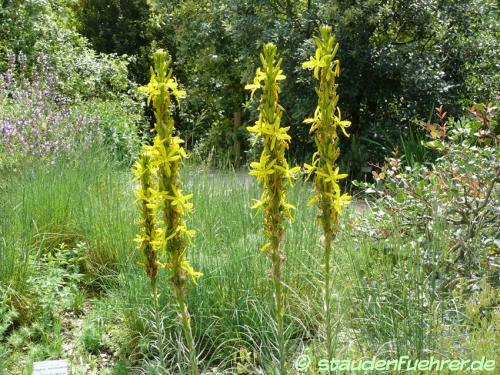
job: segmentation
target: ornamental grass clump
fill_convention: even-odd
[[[324,26],[320,28],[320,38],[315,38],[316,50],[315,56],[303,64],[303,68],[313,70],[315,79],[319,80],[319,86],[316,90],[318,97],[318,103],[313,118],[308,118],[304,122],[311,125],[310,132],[314,134],[314,140],[318,150],[313,154],[312,165],[304,164],[309,176],[314,175],[314,182],[317,193],[309,203],[311,205],[316,202],[320,211],[318,218],[324,232],[322,242],[324,249],[324,272],[325,282],[324,293],[325,319],[327,347],[329,358],[333,357],[332,334],[332,326],[330,308],[330,268],[332,245],[338,231],[339,221],[343,206],[350,203],[351,198],[347,193],[342,194],[338,181],[347,177],[347,174],[340,174],[337,162],[340,154],[338,129],[340,129],[345,136],[349,136],[345,129],[352,123],[341,119],[341,112],[337,105],[339,97],[336,93],[337,87],[336,80],[340,72],[340,62],[335,57],[340,45],[335,40],[331,27]]]
[[[177,81],[172,75],[173,71],[170,67],[171,59],[167,59],[167,53],[159,49],[154,55],[154,68],[151,68],[151,78],[148,85],[140,88],[148,97],[148,104],[152,103],[154,109],[156,134],[152,145],[144,147],[136,169],[136,176],[141,182],[138,194],[142,209],[142,229],[138,241],[145,256],[145,268],[153,286],[153,297],[158,305],[158,295],[156,287],[157,269],[161,267],[170,271],[172,288],[179,307],[184,334],[190,362],[190,374],[198,374],[196,351],[191,328],[190,317],[186,303],[186,295],[189,276],[194,283],[201,273],[194,271],[187,258],[187,246],[195,232],[186,226],[185,217],[192,207],[190,200],[193,194],[183,195],[179,175],[180,161],[187,156],[182,146],[183,140],[174,135],[174,122],[171,111],[172,97],[179,103],[180,99],[185,97],[185,92],[179,89]]]
[[[290,168],[285,157],[285,152],[288,148],[291,138],[287,133],[290,127],[281,127],[281,121],[283,109],[279,102],[280,87],[278,81],[286,79],[280,67],[282,60],[277,58],[277,47],[271,43],[267,43],[263,49],[263,53],[259,56],[263,67],[257,69],[253,84],[246,85],[246,89],[251,90],[252,97],[256,90],[261,89],[261,94],[259,108],[259,117],[254,126],[248,127],[248,131],[255,134],[254,145],[261,137],[263,142],[263,149],[259,162],[252,162],[249,174],[255,176],[263,186],[263,191],[260,199],[251,208],[264,208],[264,233],[269,241],[261,248],[269,257],[272,264],[271,272],[274,285],[279,357],[281,375],[286,372],[285,366],[286,354],[283,326],[285,307],[285,299],[282,282],[283,269],[285,254],[282,248],[285,229],[285,218],[293,219],[291,212],[293,206],[286,202],[286,191],[291,182],[291,178],[301,169],[298,167]]]

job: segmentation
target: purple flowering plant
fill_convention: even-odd
[[[99,122],[98,113],[87,113],[78,109],[74,102],[79,99],[72,99],[58,92],[56,75],[51,69],[46,56],[40,55],[30,75],[27,68],[26,58],[22,55],[8,54],[8,67],[5,73],[0,74],[0,168],[11,167],[23,161],[34,158],[46,160],[50,163],[55,157],[76,149],[89,147],[99,139],[99,132],[95,124]]]

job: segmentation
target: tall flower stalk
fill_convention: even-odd
[[[144,227],[138,240],[142,245],[146,258],[146,271],[152,280],[153,272],[156,280],[156,274],[150,265],[155,264],[170,271],[170,279],[174,294],[178,304],[187,349],[189,353],[190,367],[190,374],[198,374],[198,367],[196,351],[191,326],[190,317],[186,303],[186,295],[189,276],[194,283],[201,273],[194,271],[187,258],[187,246],[195,232],[186,226],[185,217],[192,207],[190,200],[193,194],[183,195],[179,175],[180,161],[187,156],[181,145],[184,141],[173,134],[175,129],[171,110],[173,97],[177,102],[187,94],[178,88],[178,83],[172,75],[171,60],[167,58],[167,53],[162,50],[154,52],[154,68],[151,68],[151,77],[148,85],[140,88],[142,92],[148,95],[148,104],[152,103],[155,117],[155,128],[156,134],[152,146],[144,146],[144,150],[140,160],[146,157],[150,159],[148,168],[154,176],[156,183],[156,189],[150,188],[140,194],[149,200],[143,209],[143,216],[146,209],[150,209],[153,222],[154,230],[146,229],[149,220],[143,219]],[[156,281],[152,281],[154,297],[157,303]],[[166,261],[160,262],[157,258],[158,251]],[[151,247],[151,251],[147,250],[146,242]],[[157,216],[161,216],[162,220],[157,220]],[[144,172],[141,176],[145,179]]]
[[[338,181],[347,177],[347,174],[340,174],[337,162],[340,154],[338,129],[347,137],[349,137],[345,129],[352,123],[341,119],[341,112],[337,105],[339,97],[336,93],[337,88],[336,79],[340,73],[340,61],[334,58],[340,46],[335,41],[335,37],[332,33],[332,28],[324,25],[320,30],[320,38],[315,38],[316,49],[315,56],[303,64],[303,68],[313,70],[315,79],[319,81],[319,86],[316,90],[318,97],[318,103],[313,118],[308,118],[304,122],[311,125],[310,132],[314,134],[314,139],[317,149],[313,156],[311,165],[305,164],[304,166],[309,175],[314,175],[315,188],[317,193],[309,203],[310,206],[316,202],[320,212],[318,218],[324,232],[322,242],[324,249],[324,272],[325,284],[324,289],[325,323],[328,357],[333,358],[333,346],[331,312],[331,262],[332,244],[337,234],[342,207],[350,203],[351,198],[347,193],[342,194]]]
[[[260,89],[261,93],[259,109],[259,117],[254,126],[248,127],[248,131],[255,134],[254,145],[261,137],[263,141],[263,150],[259,161],[250,163],[251,170],[249,174],[255,176],[263,186],[263,191],[260,199],[251,208],[264,208],[264,233],[268,241],[261,249],[269,256],[272,264],[271,272],[274,285],[275,309],[276,316],[280,374],[285,374],[286,349],[284,335],[285,295],[282,282],[285,254],[282,247],[285,229],[284,225],[286,217],[293,220],[290,210],[294,207],[286,202],[286,191],[291,179],[300,169],[298,166],[290,169],[285,156],[285,152],[288,148],[291,138],[287,133],[290,127],[281,127],[281,121],[283,109],[279,102],[280,87],[278,81],[286,79],[280,67],[282,60],[277,58],[277,47],[271,43],[264,45],[263,52],[260,56],[262,67],[257,69],[254,83],[246,85],[246,89],[251,90],[253,96],[256,90]]]
[[[156,211],[152,200],[153,194],[153,175],[151,153],[147,150],[143,150],[137,162],[135,163],[133,171],[136,179],[140,183],[135,193],[140,205],[141,213],[141,219],[138,223],[141,227],[140,234],[137,239],[139,243],[140,249],[144,257],[144,265],[146,273],[150,280],[153,289],[155,290],[158,271],[158,264],[156,248],[153,244],[155,231]]]
[[[144,257],[144,267],[151,284],[154,307],[156,328],[159,329],[161,320],[157,282],[158,277],[158,263],[157,247],[154,242],[156,231],[156,225],[157,209],[154,203],[153,174],[152,154],[146,145],[143,150],[134,166],[133,171],[135,178],[139,183],[135,193],[140,205],[141,214],[141,218],[138,222],[141,228],[140,233],[136,240],[139,244],[139,248]],[[160,360],[160,365],[164,368],[164,356],[163,346],[158,344]]]

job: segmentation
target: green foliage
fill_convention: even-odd
[[[202,127],[202,122],[206,118],[201,118],[198,125],[193,129],[189,129],[189,137],[194,145],[190,153],[190,159],[192,163],[201,166],[212,167],[216,169],[229,170],[232,168],[237,168],[240,164],[243,158],[240,148],[244,150],[246,146],[245,138],[244,134],[246,131],[244,127],[236,127],[231,120],[224,118],[215,121],[210,125],[206,131]],[[238,148],[235,152],[235,143]],[[202,131],[204,134],[199,136]]]
[[[363,353],[368,356],[375,355],[380,358],[396,358],[401,355],[407,355],[413,358],[421,358],[431,353],[436,354],[443,353],[436,349],[435,341],[438,336],[434,329],[455,320],[460,315],[450,298],[438,298],[431,284],[426,282],[426,272],[435,272],[440,268],[436,265],[424,271],[423,263],[425,259],[420,252],[424,252],[430,257],[435,257],[445,251],[447,243],[436,241],[424,244],[418,240],[419,235],[410,231],[402,233],[402,228],[398,225],[396,217],[383,218],[378,214],[373,215],[368,212],[364,216],[351,222],[351,230],[340,235],[339,243],[343,245],[344,254],[338,254],[335,262],[340,272],[334,277],[335,285],[344,285],[344,290],[338,290],[339,303],[343,304],[342,310],[345,314],[342,326],[338,328],[341,332],[351,332]],[[337,349],[344,353],[344,359],[354,356],[346,353],[348,344],[337,344]],[[345,242],[346,236],[354,239],[350,242]]]
[[[146,45],[147,40],[143,30],[143,25],[147,22],[149,14],[149,8],[148,1],[144,0],[123,1],[123,0],[106,1],[100,0],[78,0],[76,7],[76,11],[78,15],[79,28],[84,36],[87,37],[97,51],[109,54],[114,53],[121,55],[126,54],[131,55],[136,54],[137,49]]]
[[[162,314],[160,328],[156,330],[150,286],[145,272],[135,265],[141,261],[131,242],[136,234],[133,186],[129,170],[94,151],[71,162],[58,161],[55,167],[31,166],[10,179],[11,190],[1,190],[0,233],[0,284],[9,294],[27,299],[35,288],[30,282],[24,292],[19,283],[19,275],[26,273],[42,279],[51,266],[36,267],[36,255],[51,250],[55,255],[62,241],[70,256],[79,240],[85,242],[85,276],[82,280],[92,294],[93,315],[86,325],[103,324],[103,344],[112,348],[129,369],[157,369],[157,343],[163,344],[168,372],[175,373],[185,360],[178,330],[176,301],[166,292],[159,297]],[[480,290],[472,297],[465,287],[455,288],[457,296],[437,295],[427,275],[441,272],[441,264],[427,261],[449,251],[448,235],[435,226],[432,242],[421,239],[421,232],[412,232],[395,217],[365,210],[361,201],[355,201],[344,210],[336,246],[339,250],[332,261],[332,308],[336,352],[343,358],[360,358],[368,353],[389,359],[402,355],[421,352],[420,358],[431,355],[447,359],[460,355],[464,358],[493,357],[496,337],[492,290],[480,282]],[[196,213],[189,222],[200,234],[193,238],[194,251],[190,259],[194,268],[204,273],[197,288],[189,288],[187,300],[197,347],[202,354],[200,372],[235,373],[239,362],[255,373],[270,373],[276,365],[274,309],[271,303],[273,289],[268,287],[268,260],[255,250],[263,239],[256,229],[261,219],[249,210],[246,202],[260,194],[260,187],[246,175],[215,171],[185,170],[184,184],[192,193]],[[291,353],[324,353],[321,259],[313,244],[318,243],[321,233],[314,210],[296,210],[294,222],[290,223],[285,242],[287,260],[283,283],[287,286],[286,339]],[[310,184],[299,181],[286,194],[289,202],[298,207],[305,207],[312,196]],[[0,350],[5,363],[24,363],[9,350]],[[35,339],[33,353],[47,353],[42,342]],[[29,254],[29,263],[9,262],[9,253],[21,259]],[[36,332],[45,331],[48,337],[58,330],[37,324]],[[167,285],[170,275],[162,271],[159,283]],[[242,348],[253,354],[248,362],[239,353]],[[14,322],[23,315],[22,310],[12,310]],[[26,343],[25,334],[19,333],[14,341]],[[71,255],[72,263],[76,267],[78,256]],[[72,306],[72,298],[65,299],[65,306]],[[464,318],[466,304],[471,318]]]
[[[103,329],[102,325],[98,322],[94,323],[88,323],[84,326],[81,337],[80,339],[84,349],[85,350],[90,353],[97,354],[105,347],[102,337],[103,333]]]
[[[146,129],[146,121],[142,113],[142,107],[134,100],[128,97],[118,100],[107,100],[95,99],[81,102],[72,106],[72,110],[78,115],[95,118],[94,130],[98,133],[97,142],[102,144],[116,159],[130,165],[138,156],[140,149],[141,136],[139,131]]]
[[[117,162],[110,157],[106,150],[92,148],[75,158],[56,160],[54,164],[48,166],[41,162],[21,166],[15,174],[3,175],[2,179],[11,182],[0,190],[0,203],[3,209],[0,214],[0,284],[9,286],[10,293],[15,296],[23,310],[29,309],[30,288],[27,281],[35,271],[32,266],[32,261],[37,254],[53,251],[63,243],[69,246],[76,246],[77,242],[83,238],[89,239],[86,254],[85,270],[90,282],[101,283],[108,278],[110,273],[116,272],[120,258],[130,259],[131,240],[134,236],[133,223],[135,215],[133,208],[127,209],[132,195],[130,191],[122,191],[124,184],[130,184],[128,176],[117,167]]]
[[[111,1],[97,0],[76,0],[73,7],[76,14],[77,30],[88,39],[94,49],[104,55],[125,55],[133,57],[130,61],[130,75],[137,82],[142,82],[146,77],[142,67],[149,62],[150,46],[153,39],[152,35],[154,23],[153,16],[152,1],[142,0],[115,0]]]
[[[132,186],[128,172],[120,169],[121,164],[110,158],[106,150],[91,149],[72,159],[57,159],[53,165],[38,163],[21,165],[15,174],[2,175],[2,181],[9,181],[9,185],[0,190],[0,296],[0,309],[6,310],[7,330],[0,335],[0,352],[10,373],[20,373],[24,370],[29,371],[30,360],[61,359],[61,338],[67,340],[67,326],[61,331],[59,320],[68,312],[76,318],[84,312],[84,301],[88,298],[87,289],[96,297],[105,287],[115,284],[119,263],[134,264],[138,261],[133,255],[131,242],[135,234],[134,219],[135,215],[132,205],[133,196],[131,190],[123,191],[123,186]],[[15,349],[12,345],[20,342],[22,349]],[[10,343],[4,344],[8,337]]]
[[[175,1],[154,0],[112,1],[91,0],[37,1],[4,0],[0,9],[0,51],[25,52],[30,66],[42,53],[50,55],[51,63],[56,69],[61,90],[71,95],[102,96],[109,98],[111,93],[127,91],[127,66],[138,83],[146,78],[141,67],[150,62],[150,52],[158,46],[167,46],[176,60],[176,72],[190,94],[178,116],[179,129],[185,134],[188,148],[195,148],[201,160],[210,158],[213,165],[240,165],[241,157],[249,144],[242,129],[255,115],[255,105],[244,111],[245,95],[244,86],[255,69],[255,47],[272,40],[278,47],[284,59],[284,69],[291,79],[286,81],[282,103],[287,109],[283,116],[287,123],[298,125],[315,106],[315,98],[311,88],[314,82],[298,67],[314,50],[313,35],[317,25],[325,23],[333,26],[338,39],[345,48],[338,55],[344,63],[344,73],[340,79],[341,107],[353,123],[351,132],[356,141],[340,146],[345,157],[343,163],[354,179],[364,177],[371,162],[381,162],[393,144],[406,137],[414,118],[425,118],[435,103],[443,103],[454,117],[460,117],[471,98],[477,101],[491,100],[498,85],[496,35],[496,5],[494,1],[396,1],[388,3],[380,0],[364,2],[318,0],[298,2],[269,0],[244,2],[231,0]],[[294,126],[289,130],[295,141],[290,150],[291,156],[301,159],[312,156],[315,147],[303,126]],[[99,54],[88,48],[88,42],[76,30],[88,38]],[[242,118],[241,126],[233,120],[236,114]],[[116,56],[126,53],[130,58]]]
[[[432,241],[435,236],[434,227],[440,226],[439,236],[446,234],[445,240],[451,243],[447,255],[436,260],[429,259],[430,263],[437,261],[441,267],[439,274],[433,276],[442,289],[449,290],[462,278],[470,282],[469,288],[473,288],[483,276],[493,277],[498,251],[495,224],[498,218],[497,205],[498,200],[496,186],[499,179],[496,106],[477,104],[471,110],[473,118],[446,121],[446,114],[441,107],[437,109],[440,123],[423,123],[429,133],[430,140],[424,143],[427,147],[437,150],[441,154],[433,165],[417,164],[412,167],[406,166],[395,154],[379,171],[374,173],[377,185],[361,184],[380,197],[380,204],[387,208],[387,213],[398,217],[403,227],[418,229],[426,241]]]
[[[5,46],[2,57],[7,57],[6,52],[10,50],[17,54],[24,54],[27,58],[28,67],[33,67],[41,59],[48,59],[48,64],[57,77],[58,91],[72,97],[79,96],[98,96],[108,98],[114,97],[111,93],[125,93],[130,84],[127,78],[127,69],[128,61],[124,58],[120,58],[111,55],[99,54],[90,48],[86,39],[76,32],[74,15],[71,9],[72,1],[67,0],[63,1],[46,0],[40,1],[30,0],[26,1],[14,0],[5,2],[0,11],[0,22],[3,31],[0,36],[0,40]],[[7,66],[0,66],[0,71],[4,71]]]
[[[258,372],[276,368],[276,327],[272,303],[273,289],[269,287],[268,271],[269,263],[257,250],[262,238],[258,232],[259,220],[248,208],[246,202],[260,194],[258,185],[242,174],[232,174],[213,171],[207,174],[189,170],[184,177],[185,183],[193,193],[193,202],[197,212],[189,222],[200,234],[193,238],[193,247],[198,250],[191,255],[192,266],[202,271],[205,276],[198,281],[200,287],[189,289],[187,301],[192,318],[193,331],[198,347],[205,357],[200,363],[200,371],[211,371],[217,373],[232,372],[241,360],[238,354],[241,347],[245,348],[256,356],[252,369]],[[184,356],[175,322],[177,315],[176,301],[167,293],[161,293],[160,304],[162,311],[161,330],[157,329],[153,312],[154,306],[145,272],[130,264],[120,272],[118,283],[122,287],[110,289],[112,297],[101,302],[107,311],[115,311],[119,320],[124,319],[122,327],[123,335],[115,340],[128,358],[135,361],[135,366],[156,368],[157,345],[162,342],[169,371],[176,372],[179,364],[184,362]],[[295,291],[287,297],[287,313],[285,337],[291,348],[299,347],[302,339],[308,335],[307,329],[315,330],[318,325],[316,320],[321,307],[321,291],[316,283],[318,263],[310,254],[310,242],[319,239],[318,228],[314,221],[314,216],[310,209],[296,212],[296,222],[292,223],[286,237],[287,261],[287,271],[282,282]],[[288,198],[294,205],[305,206],[310,197],[308,186],[299,181],[288,191]],[[169,282],[169,274],[160,272],[159,285]]]
[[[32,260],[31,266],[36,271],[26,281],[30,296],[23,296],[23,301],[18,298],[9,287],[2,289],[6,284],[0,284],[0,310],[4,313],[0,322],[0,351],[7,353],[6,366],[17,374],[29,367],[30,362],[42,360],[59,358],[62,354],[61,315],[65,312],[75,308],[74,300],[83,276],[80,270],[84,248],[80,243],[74,248],[68,248],[63,244],[52,253],[45,254],[36,260]]]
[[[12,72],[1,78],[1,133],[20,122],[26,132],[26,147],[44,145],[33,142],[35,125],[46,128],[46,121],[68,112],[51,142],[74,141],[73,125],[86,123],[93,143],[73,143],[72,154],[54,153],[49,162],[0,150],[0,159],[15,167],[0,174],[0,372],[30,373],[32,361],[63,356],[62,313],[83,314],[87,288],[94,293],[97,319],[86,320],[79,342],[84,353],[115,350],[121,361],[101,373],[182,372],[186,359],[177,324],[179,307],[193,372],[222,373],[271,373],[279,363],[284,372],[284,352],[324,353],[322,310],[332,304],[328,351],[353,359],[373,355],[394,359],[397,355],[455,357],[495,357],[498,338],[498,146],[496,105],[474,105],[470,117],[461,116],[471,100],[490,100],[498,87],[497,6],[493,1],[310,1],[158,0],[106,1],[0,0],[0,57],[0,73],[9,69],[10,51],[21,53]],[[273,263],[274,297],[268,287],[267,260],[254,251],[259,242],[258,221],[244,205],[260,191],[245,175],[185,171],[184,187],[192,192],[197,214],[189,222],[200,234],[192,239],[195,251],[187,263],[187,248],[192,232],[185,223],[192,195],[183,195],[178,178],[185,153],[176,132],[181,132],[197,158],[208,165],[237,166],[251,143],[243,130],[259,110],[259,121],[250,128],[260,146],[247,151],[248,160],[262,148],[262,159],[251,164],[253,174],[265,187],[257,206],[264,206],[265,233],[270,242],[263,247]],[[131,173],[121,168],[135,159],[144,122],[129,76],[142,82],[143,67],[156,45],[168,46],[176,60],[174,66],[159,52],[147,90],[155,110],[156,140],[143,152],[138,174],[143,183],[139,195],[147,228],[139,236],[147,261],[146,274],[134,265],[142,260],[131,244],[135,234]],[[298,210],[285,239],[285,219],[293,204],[304,206],[310,198],[310,186],[301,182],[287,189],[294,170],[284,157],[309,158],[317,148],[312,165],[320,192],[319,203],[324,209],[325,244],[335,232],[338,248],[327,280],[321,273],[321,259],[310,245],[321,241],[313,211]],[[337,182],[341,169],[361,178],[372,161],[380,161],[396,144],[400,147],[373,176],[375,184],[359,184],[377,195],[369,211],[356,200],[345,212],[345,220],[338,221],[342,203],[348,203]],[[316,24],[332,24],[343,47],[334,58],[335,44],[327,28],[316,45],[319,53],[309,63],[320,83],[318,104],[312,89],[314,82],[299,66],[313,52]],[[262,89],[261,103],[245,102],[244,84],[255,69],[255,47],[270,40],[251,91]],[[352,120],[350,144],[345,145],[331,125],[346,126],[336,105]],[[171,94],[178,99],[184,95],[171,75],[173,68],[190,94],[182,108],[174,112]],[[174,286],[176,301],[166,293],[149,293],[147,279]],[[312,122],[317,143],[313,143],[306,127],[297,126],[319,104]],[[417,118],[429,118],[422,126],[430,133],[426,140],[415,126]],[[201,288],[188,288],[190,274],[194,281],[202,270]],[[428,113],[436,103],[443,103],[450,115],[440,109],[435,117]],[[321,193],[336,195],[336,205],[321,198]],[[343,75],[338,77],[336,58],[343,60]],[[10,83],[25,75],[17,92]],[[289,77],[277,85],[283,68]],[[332,291],[322,292],[325,278]],[[276,62],[276,47],[285,61]],[[171,271],[155,273],[156,265]],[[39,91],[24,90],[39,83]],[[275,297],[276,307],[264,302]],[[278,341],[273,315],[278,319]],[[51,76],[55,86],[45,85]]]
[[[61,29],[51,20],[43,20],[43,26],[40,36],[41,40],[35,44],[33,54],[37,56],[46,55],[57,77],[57,84],[60,92],[71,97],[99,97],[109,99],[115,98],[115,93],[125,93],[131,84],[127,77],[127,67],[129,63],[126,58],[121,58],[111,55],[99,54],[90,48],[87,41],[74,31]]]
[[[387,3],[380,1],[370,1],[364,6],[341,0],[332,14],[340,42],[350,48],[342,50],[340,56],[346,69],[340,82],[345,89],[343,99],[347,113],[353,121],[352,132],[361,136],[364,144],[368,145],[364,167],[370,161],[381,161],[390,151],[386,143],[394,143],[401,136],[406,136],[413,119],[426,118],[436,103],[442,103],[454,117],[463,115],[463,108],[470,105],[470,100],[481,101],[490,100],[497,93],[490,89],[492,81],[498,82],[498,75],[491,64],[499,50],[492,45],[491,23],[494,19],[495,7],[494,2],[458,1],[438,1],[418,2],[398,1]],[[362,178],[358,168],[354,177]]]
[[[332,25],[343,48],[338,57],[343,61],[344,71],[339,79],[341,99],[339,104],[352,123],[351,132],[359,143],[339,146],[346,157],[344,162],[353,178],[363,178],[370,163],[382,161],[390,150],[386,143],[398,143],[401,136],[406,137],[414,118],[426,118],[435,103],[443,103],[455,118],[463,113],[463,107],[470,105],[469,100],[491,100],[498,82],[498,74],[493,62],[499,60],[495,40],[496,7],[493,1],[397,1],[388,3],[380,0],[373,0],[363,3],[348,1],[307,1],[300,2],[267,0],[243,2],[234,0],[200,1],[150,2],[149,19],[141,30],[147,29],[150,46],[168,46],[176,61],[176,72],[190,94],[179,114],[180,128],[187,135],[189,149],[199,143],[198,151],[205,160],[212,151],[215,165],[228,158],[236,166],[235,154],[226,154],[234,138],[246,149],[249,145],[244,134],[234,130],[233,114],[242,112],[242,125],[246,124],[255,116],[256,106],[243,111],[245,100],[244,86],[255,69],[255,47],[271,40],[280,49],[284,62],[283,67],[290,79],[283,83],[285,92],[281,99],[285,108],[284,121],[292,125],[290,132],[295,141],[290,150],[291,155],[301,159],[311,156],[315,147],[304,127],[298,125],[316,107],[316,99],[312,89],[313,83],[308,74],[299,68],[302,63],[314,50],[314,31],[320,23]],[[135,55],[144,55],[137,46]],[[141,15],[135,21],[143,20],[145,16]]]

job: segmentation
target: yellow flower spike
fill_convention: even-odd
[[[195,235],[195,231],[187,228],[184,215],[192,208],[191,198],[192,194],[183,195],[179,176],[180,162],[188,156],[181,145],[184,141],[180,137],[174,136],[175,126],[171,111],[172,100],[176,101],[179,106],[181,99],[186,97],[186,91],[179,89],[179,84],[175,78],[166,52],[159,50],[153,54],[154,65],[151,69],[151,77],[149,82],[146,86],[142,86],[139,90],[147,96],[148,105],[153,104],[156,134],[152,145],[144,148],[141,158],[149,157],[149,165],[143,166],[135,172],[136,176],[147,173],[153,177],[157,186],[156,190],[149,186],[137,194],[139,200],[144,201],[144,210],[149,210],[147,214],[143,212],[143,225],[147,227],[149,219],[155,228],[141,231],[140,238],[143,244],[147,242],[155,256],[158,250],[165,259],[160,262],[155,258],[156,269],[160,265],[169,271],[172,289],[176,298],[182,319],[182,326],[190,360],[190,375],[198,375],[197,357],[190,322],[190,316],[185,303],[188,280],[185,275],[190,276],[194,284],[201,273],[194,271],[187,259],[187,243],[191,243],[191,237]],[[159,320],[158,295],[156,277],[152,281],[152,286],[157,316]],[[162,213],[162,220],[157,220],[158,212]]]
[[[317,150],[313,156],[311,164],[304,164],[306,171],[310,176],[314,174],[316,193],[307,205],[317,204],[320,211],[318,218],[324,233],[322,242],[324,249],[325,307],[326,343],[328,356],[333,357],[333,332],[330,310],[330,279],[331,269],[330,260],[332,249],[332,244],[335,237],[343,207],[351,202],[351,197],[347,194],[342,194],[338,181],[347,177],[347,174],[340,174],[337,162],[340,152],[338,145],[339,139],[337,132],[338,126],[347,138],[349,136],[345,129],[351,125],[350,121],[342,120],[340,109],[337,105],[338,101],[336,78],[340,75],[340,65],[339,60],[334,60],[339,48],[339,44],[335,42],[331,27],[323,26],[320,30],[320,37],[315,38],[316,50],[315,55],[302,65],[306,69],[314,69],[314,78],[319,81],[319,85],[314,89],[318,96],[318,103],[312,118],[307,118],[304,122],[310,125],[310,134],[313,134]]]
[[[140,234],[133,240],[139,244],[139,248],[145,259],[145,267],[146,273],[150,279],[151,283],[155,283],[157,275],[158,262],[154,244],[154,235],[156,228],[154,218],[156,211],[156,207],[154,203],[155,194],[151,187],[153,183],[153,176],[151,172],[152,159],[150,153],[143,150],[143,152],[133,168],[133,172],[136,179],[140,183],[135,192],[141,211],[141,220],[139,220],[140,230]]]
[[[285,228],[284,224],[286,219],[294,220],[291,211],[294,207],[287,203],[285,193],[287,189],[291,184],[291,180],[299,171],[300,167],[290,168],[284,156],[290,142],[289,127],[281,127],[283,109],[279,102],[280,87],[278,82],[286,78],[281,69],[281,59],[277,59],[277,48],[270,43],[265,45],[260,56],[262,67],[257,69],[256,75],[253,83],[246,86],[251,92],[251,98],[257,90],[261,90],[259,109],[259,117],[254,126],[247,127],[248,132],[255,134],[254,143],[262,137],[263,143],[263,150],[259,160],[250,164],[251,169],[248,174],[256,177],[258,182],[262,183],[263,191],[259,200],[254,200],[251,208],[256,209],[264,208],[264,233],[269,241],[260,248],[271,259],[275,296],[276,317],[278,328],[278,343],[280,362],[280,373],[284,374],[285,368],[284,363],[286,356],[283,333],[284,303],[284,292],[282,282],[282,270],[284,266],[285,255],[282,246]]]

